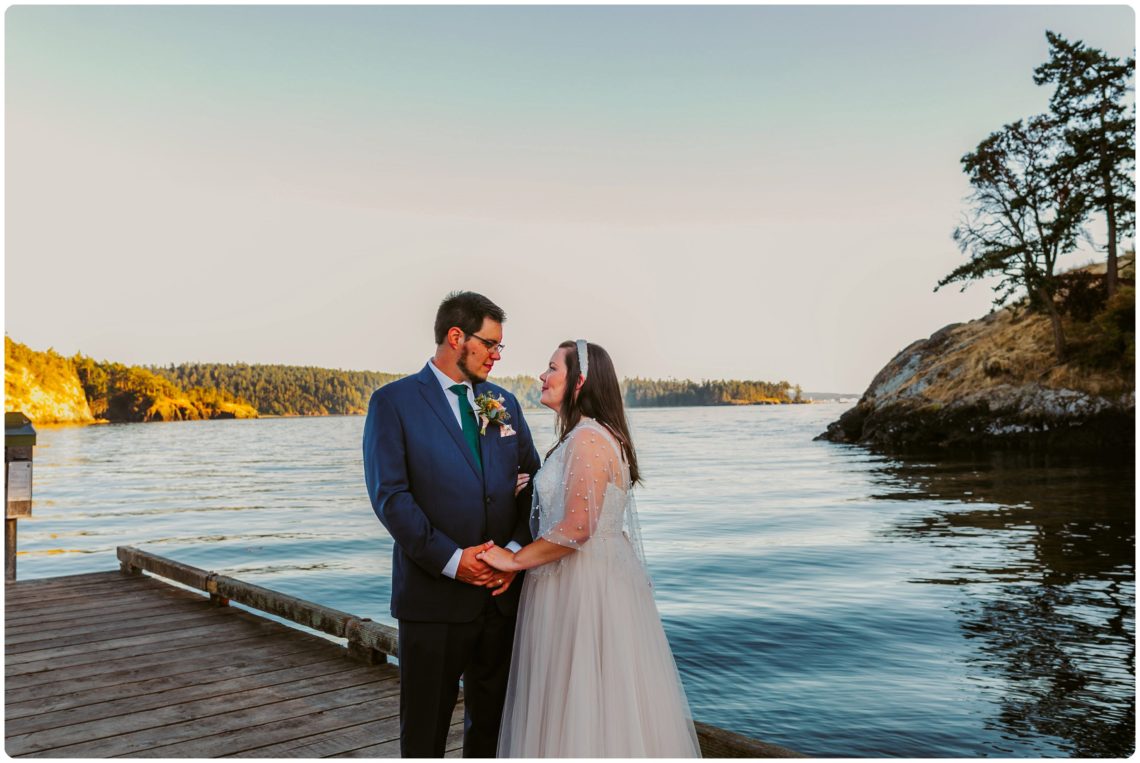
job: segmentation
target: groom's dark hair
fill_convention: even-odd
[[[467,291],[451,292],[439,305],[434,325],[435,342],[437,346],[443,344],[450,328],[455,326],[468,335],[479,332],[485,317],[502,324],[506,319],[505,312],[488,298],[478,293]]]

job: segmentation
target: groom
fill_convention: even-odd
[[[373,392],[364,429],[363,448],[366,486],[376,515],[394,539],[391,611],[399,623],[400,713],[401,756],[406,757],[442,757],[462,675],[465,695],[464,757],[495,757],[508,675],[520,586],[511,586],[514,575],[501,573],[475,558],[485,540],[516,549],[529,542],[530,489],[514,495],[519,474],[533,475],[540,462],[516,397],[485,380],[500,355],[505,313],[485,296],[471,292],[455,292],[440,304],[434,324],[435,354],[419,373],[387,384]],[[488,392],[502,397],[510,419],[481,428],[474,398]]]

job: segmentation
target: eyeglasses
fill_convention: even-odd
[[[489,340],[472,333],[467,335],[480,341],[484,345],[486,349],[492,352],[502,353],[505,348],[504,344]]]

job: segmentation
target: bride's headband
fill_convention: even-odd
[[[583,379],[587,378],[588,372],[587,340],[579,339],[576,342],[578,360],[580,367],[580,373]]]

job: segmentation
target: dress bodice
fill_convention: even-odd
[[[620,536],[622,532],[629,496],[629,470],[617,441],[607,429],[592,418],[584,418],[549,456],[534,478],[535,491],[532,507],[532,530],[535,538],[543,537],[553,542],[583,549],[587,539]]]

